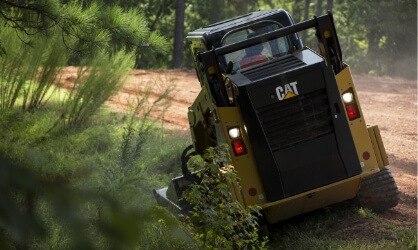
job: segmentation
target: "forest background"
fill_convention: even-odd
[[[215,0],[211,1],[199,0],[101,0],[102,5],[107,6],[117,5],[127,9],[136,9],[150,31],[159,33],[167,39],[169,46],[163,53],[154,54],[155,50],[143,49],[137,50],[136,68],[178,68],[183,67],[190,68],[194,67],[190,51],[185,44],[187,33],[203,26],[253,11],[280,8],[287,10],[292,16],[296,23],[325,14],[329,9],[333,13],[343,54],[343,58],[355,74],[366,73],[380,76],[385,75],[410,79],[416,79],[417,75],[417,3],[413,0],[388,1],[382,0],[297,0],[293,1],[279,0]],[[300,34],[305,45],[315,48],[315,37],[312,30]],[[68,4],[74,2],[79,2],[86,6],[90,5],[92,1],[86,0],[81,1],[63,0],[61,4]],[[27,1],[0,1],[6,4],[16,2],[18,6]],[[72,64],[78,64],[79,60],[74,57],[68,62]]]
[[[292,16],[296,23],[324,14],[329,10],[333,13],[344,59],[355,74],[366,73],[412,79],[416,79],[417,73],[417,6],[414,0],[389,1],[379,0],[323,0],[297,0],[293,1],[279,0],[215,0],[211,1],[199,0],[152,0],[148,1],[128,0],[120,0],[120,5],[127,7],[138,7],[143,10],[151,29],[159,31],[170,41],[172,53],[162,54],[151,59],[145,54],[141,55],[136,67],[159,68],[181,67],[194,68],[190,51],[183,40],[187,33],[205,25],[247,13],[252,11],[279,8],[287,10]],[[300,34],[305,45],[315,48],[315,37],[313,33],[304,33]],[[111,4],[115,1],[104,1]]]

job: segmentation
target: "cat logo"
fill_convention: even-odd
[[[297,81],[286,84],[283,86],[278,86],[276,89],[276,91],[278,98],[280,101],[286,99],[293,97],[297,95],[298,95],[297,85]]]

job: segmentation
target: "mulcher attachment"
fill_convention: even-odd
[[[192,183],[196,183],[200,182],[200,178],[196,174],[189,171],[187,167],[187,162],[191,156],[196,155],[195,151],[189,152],[194,147],[190,144],[183,152],[181,156],[182,168],[182,172],[183,176],[173,178],[168,187],[163,188],[159,189],[154,189],[153,192],[158,204],[162,206],[166,207],[170,210],[175,214],[184,214],[188,211],[192,210],[190,206],[186,201],[182,199],[182,194]]]

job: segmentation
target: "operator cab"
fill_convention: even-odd
[[[234,18],[209,25],[188,33],[187,40],[189,41],[194,59],[196,64],[199,64],[199,54],[203,53],[207,51],[227,46],[250,39],[254,37],[276,31],[282,28],[294,25],[294,21],[286,10],[279,9],[267,10],[254,12]],[[283,37],[268,41],[264,41],[258,45],[262,45],[261,55],[270,60],[289,54],[296,50],[302,49],[303,45],[297,33]],[[246,48],[219,57],[217,60],[220,72],[226,73],[230,63],[232,66],[232,70],[235,71],[258,64],[258,63],[247,65],[240,67],[239,62],[246,57],[246,50],[256,49],[257,45]],[[264,60],[257,60],[260,64]],[[200,80],[200,72],[197,72]]]
[[[278,38],[258,44],[224,55],[224,59],[227,65],[232,64],[232,68],[234,71],[256,65],[292,53],[293,48],[289,39],[287,36]],[[230,45],[242,41],[261,35],[277,30],[283,27],[281,24],[275,21],[261,21],[250,26],[246,26],[241,28],[235,29],[227,33],[222,39],[222,46]]]

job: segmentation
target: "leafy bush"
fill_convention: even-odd
[[[118,91],[123,85],[134,64],[134,54],[121,51],[111,53],[101,50],[95,57],[86,59],[82,63],[81,67],[79,67],[78,73],[73,86],[65,102],[66,110],[64,115],[70,127],[85,125],[88,120],[104,103],[107,99]]]
[[[110,114],[118,119],[111,124],[102,123],[97,121],[84,129],[75,128],[67,129],[63,126],[57,126],[48,133],[48,129],[53,125],[55,112],[42,109],[34,114],[20,112],[0,114],[0,151],[6,151],[12,165],[0,156],[0,211],[0,249],[8,249],[16,247],[25,248],[30,246],[36,249],[79,249],[82,245],[83,249],[128,249],[138,247],[142,249],[167,249],[171,246],[180,249],[196,249],[196,244],[171,216],[158,209],[151,208],[150,204],[154,204],[150,182],[156,187],[167,183],[158,183],[159,173],[154,174],[158,177],[144,175],[143,168],[144,156],[141,152],[144,146],[148,146],[148,141],[155,141],[154,137],[158,133],[151,133],[156,126],[151,126],[145,137],[139,137],[141,125],[136,117],[132,117],[132,123],[121,115]],[[140,153],[130,159],[133,147],[123,145],[136,145],[140,139],[145,141],[138,149]],[[114,182],[105,179],[105,169],[113,169],[113,174],[118,175]],[[110,119],[104,110],[97,118]],[[47,107],[58,111],[59,107],[51,103]],[[128,124],[133,124],[132,134],[127,132]],[[130,160],[121,163],[122,155]],[[160,143],[157,152],[162,150]],[[18,167],[25,164],[26,168]]]
[[[193,184],[183,194],[184,199],[193,206],[193,210],[187,218],[189,228],[195,233],[195,237],[202,243],[203,247],[219,249],[246,249],[254,247],[261,248],[265,248],[266,240],[260,242],[258,238],[258,225],[257,218],[262,215],[259,212],[260,207],[256,206],[250,206],[244,207],[238,201],[234,201],[229,187],[234,186],[240,188],[236,171],[232,168],[228,145],[224,145],[217,148],[208,148],[202,158],[198,155],[191,158],[188,163],[188,166],[195,171],[199,171],[198,175],[201,179],[200,183]]]
[[[68,183],[43,177],[38,173],[29,169],[16,166],[0,155],[0,162],[2,166],[0,173],[0,208],[0,249],[26,249],[30,246],[35,249],[130,249],[140,245],[146,249],[159,249],[174,246],[184,249],[186,245],[193,245],[193,243],[180,228],[173,219],[159,209],[150,209],[127,208],[113,196],[109,196],[100,192],[72,188]],[[178,235],[181,239],[175,239]]]
[[[61,36],[52,29],[48,37],[39,35],[37,36],[26,36],[23,38],[15,37],[14,30],[5,28],[0,34],[0,39],[7,52],[0,57],[0,112],[10,111],[19,100],[23,110],[27,110],[32,111],[38,108],[47,101],[50,88],[55,81],[62,68],[66,64],[69,55],[64,44],[62,44]],[[27,40],[27,44],[22,43],[21,39]]]

